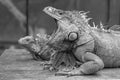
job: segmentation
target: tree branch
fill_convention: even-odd
[[[25,28],[26,20],[26,16],[19,10],[17,8],[13,3],[11,0],[0,0],[1,3],[11,12],[20,23],[21,24],[20,26],[23,30],[27,30]]]

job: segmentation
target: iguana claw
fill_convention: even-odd
[[[55,76],[67,76],[68,74],[68,72],[63,71],[59,71],[55,73]]]
[[[57,76],[68,76],[66,77],[75,76],[80,76],[82,73],[79,71],[75,69],[76,70],[68,71],[70,72],[60,71],[55,74]]]

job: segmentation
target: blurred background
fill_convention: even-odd
[[[20,38],[30,34],[35,34],[40,32],[43,31],[49,34],[51,34],[53,30],[57,28],[57,26],[53,18],[52,18],[46,14],[42,11],[44,7],[49,6],[53,6],[53,7],[65,10],[76,10],[85,11],[89,11],[91,12],[87,15],[92,18],[93,18],[90,22],[91,26],[93,21],[98,25],[99,25],[101,21],[106,27],[108,29],[115,24],[118,25],[120,24],[120,0],[0,0],[0,51],[2,51],[6,48],[8,48],[12,45],[17,45],[17,40]]]

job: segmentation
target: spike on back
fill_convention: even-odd
[[[88,12],[80,11],[74,11],[76,10],[72,11],[66,11],[54,8],[49,6],[50,7],[46,7],[43,11],[52,17],[61,22],[60,24],[62,24],[61,30],[62,28],[64,32],[65,31],[67,30],[67,31],[71,30],[71,25],[74,30],[74,28],[78,28],[78,29],[88,33],[92,31],[92,29],[97,29],[95,30],[106,32],[111,32],[106,30],[105,30],[103,25],[100,21],[100,27],[96,26],[93,22],[93,26],[92,28],[89,24],[89,22],[91,18],[89,18],[87,17],[87,13],[89,13],[89,10]]]
[[[100,28],[103,29],[104,29],[104,27],[101,21],[100,24]]]

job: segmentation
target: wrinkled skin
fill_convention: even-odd
[[[103,30],[103,28],[98,29],[94,26],[95,27],[92,27],[88,24],[89,18],[86,18],[86,13],[81,12],[77,11],[65,11],[48,6],[49,7],[45,7],[43,11],[49,15],[57,20],[58,20],[58,24],[63,32],[66,32],[66,37],[69,41],[73,41],[75,44],[73,49],[73,53],[76,57],[78,61],[82,61],[83,63],[79,68],[75,69],[73,71],[67,72],[63,72],[57,74],[65,74],[69,76],[72,75],[90,74],[93,74],[102,69],[105,67],[119,67],[120,65],[120,32],[111,31]],[[72,33],[70,32],[74,33],[74,34],[70,34]],[[75,36],[75,32],[76,34]]]

